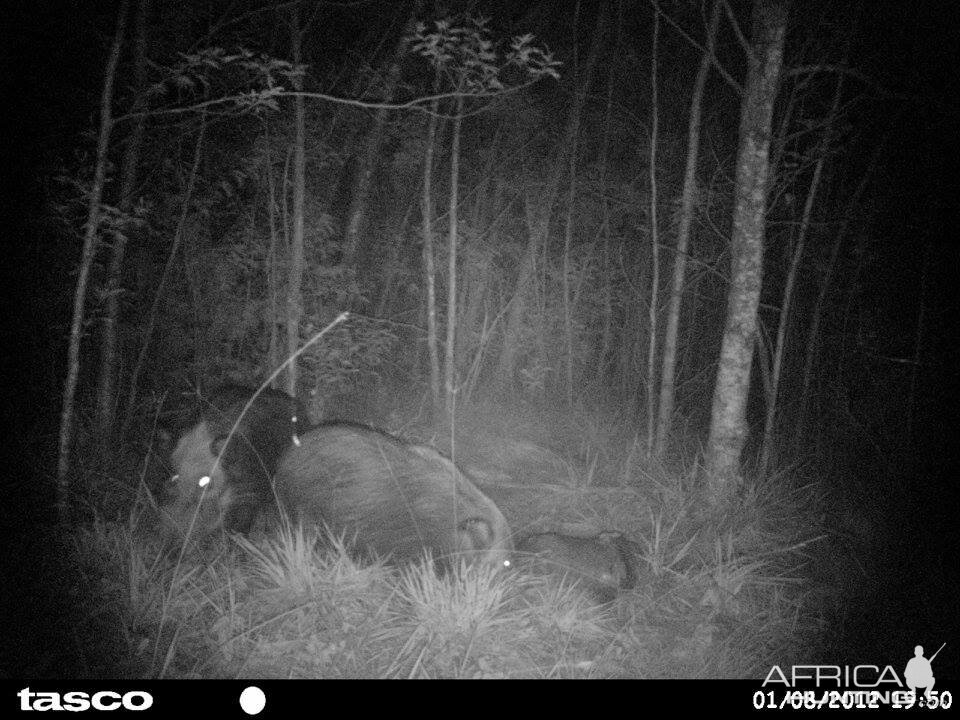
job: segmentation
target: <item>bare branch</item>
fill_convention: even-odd
[[[724,67],[720,63],[715,54],[705,48],[695,39],[684,30],[668,15],[661,10],[657,0],[650,0],[652,6],[657,14],[661,17],[672,27],[693,47],[701,53],[706,53],[710,59],[712,65],[717,71],[725,82],[741,97],[743,93],[742,87]]]
[[[919,96],[893,92],[885,88],[874,78],[858,70],[844,65],[825,64],[799,66],[785,71],[784,77],[793,77],[809,75],[820,73],[835,73],[842,74],[857,80],[876,91],[883,97],[908,101],[916,101],[920,100]]]
[[[313,92],[272,91],[268,93],[271,99],[300,97],[325,101],[334,104],[370,109],[411,110],[429,115],[431,111],[429,105],[435,100],[470,98],[497,98],[518,92],[536,83],[539,78],[496,92],[484,93],[471,93],[451,92],[421,97],[402,103],[379,103],[339,97]],[[187,106],[165,110],[156,110],[139,113],[129,113],[116,118],[115,124],[146,116],[155,117],[193,113],[200,110],[236,103],[239,96],[232,95],[227,97],[216,98]],[[465,117],[476,113],[466,112]],[[441,114],[440,117],[448,117]]]
[[[745,54],[749,57],[753,57],[753,52],[749,42],[743,33],[737,20],[727,0],[718,0],[721,4],[736,36]]]

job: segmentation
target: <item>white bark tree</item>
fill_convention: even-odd
[[[763,272],[763,254],[768,186],[770,137],[774,104],[777,95],[782,64],[789,4],[789,0],[755,0],[753,8],[752,46],[748,58],[748,73],[742,104],[735,186],[735,200],[731,242],[731,275],[725,326],[713,399],[706,459],[706,468],[712,497],[718,502],[730,494],[740,480],[739,460],[747,434],[745,415],[757,325],[757,315]]]

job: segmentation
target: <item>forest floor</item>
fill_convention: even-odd
[[[317,541],[323,530],[268,523],[248,537],[227,536],[205,550],[170,553],[158,539],[143,460],[131,461],[127,472],[99,473],[88,522],[40,540],[45,550],[22,556],[46,558],[29,569],[40,597],[33,613],[25,612],[10,648],[31,659],[28,674],[42,677],[307,678],[367,677],[634,678],[763,678],[772,665],[809,664],[827,653],[845,609],[874,583],[864,548],[870,543],[870,523],[855,524],[827,503],[820,484],[795,469],[746,483],[722,512],[703,501],[696,457],[677,448],[662,462],[648,460],[641,438],[616,419],[590,411],[520,410],[485,404],[459,414],[453,428],[439,429],[387,412],[377,422],[413,443],[430,444],[450,456],[503,511],[516,538],[537,531],[579,536],[616,535],[628,550],[632,581],[609,602],[599,602],[579,573],[541,573],[521,563],[511,570],[479,565],[438,576],[428,562],[402,568],[356,562],[341,544]]]

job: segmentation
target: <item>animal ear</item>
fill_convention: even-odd
[[[469,518],[460,522],[457,527],[458,533],[458,537],[461,547],[460,549],[466,551],[474,551],[488,549],[494,542],[493,531],[488,521],[483,518]]]

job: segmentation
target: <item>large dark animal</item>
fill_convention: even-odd
[[[518,564],[535,572],[561,577],[576,581],[577,585],[601,602],[611,602],[620,591],[634,586],[636,582],[635,558],[632,546],[636,545],[615,533],[606,533],[591,537],[580,537],[551,532],[530,534],[517,542]]]
[[[460,559],[505,564],[512,549],[508,524],[496,505],[475,487],[450,460],[430,449],[412,446],[379,430],[351,423],[333,422],[318,425],[301,436],[301,444],[290,448],[280,462],[274,481],[278,495],[291,514],[307,522],[326,524],[334,534],[341,534],[365,556],[387,558],[394,562],[417,560],[428,549],[442,569],[453,567]]]
[[[254,397],[255,388],[230,385],[221,387],[202,396],[194,414],[194,423],[181,433],[170,457],[175,473],[168,488],[167,512],[182,532],[202,537],[220,528],[247,533],[261,508],[274,502],[271,483],[278,461],[299,430],[306,427],[306,412],[298,402],[282,391],[266,389]]]

